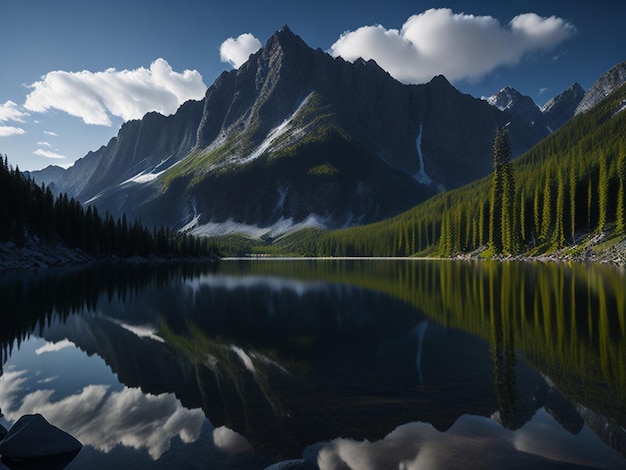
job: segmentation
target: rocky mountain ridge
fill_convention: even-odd
[[[107,145],[81,159],[59,177],[46,170],[31,174],[36,180],[54,184],[57,190],[118,216],[124,211],[129,217],[140,217],[146,224],[165,225],[199,234],[224,233],[238,231],[271,237],[306,225],[334,228],[375,221],[399,213],[442,190],[455,188],[490,173],[492,161],[491,150],[495,129],[510,122],[512,150],[517,156],[550,133],[544,116],[528,97],[514,96],[519,105],[495,107],[456,90],[442,75],[423,85],[402,85],[372,61],[348,62],[309,47],[285,26],[239,69],[222,73],[207,91],[203,101],[184,103],[172,117],[149,112],[143,119],[127,122]]]
[[[588,110],[607,96],[614,90],[626,82],[626,61],[615,66],[601,76],[586,93],[576,108],[575,116]]]

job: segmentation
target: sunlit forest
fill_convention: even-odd
[[[283,239],[280,244],[285,249],[302,254],[329,256],[409,256],[417,254],[446,256],[482,250],[488,254],[545,253],[576,244],[584,237],[606,232],[623,236],[625,232],[626,140],[626,113],[623,109],[626,98],[626,87],[622,86],[590,111],[575,117],[566,125],[507,166],[501,164],[502,140],[494,139],[494,173],[460,189],[445,192],[391,219],[369,225],[322,233],[314,230]]]

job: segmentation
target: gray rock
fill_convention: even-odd
[[[0,452],[4,461],[9,460],[27,460],[73,453],[77,454],[82,447],[81,443],[71,435],[48,423],[41,414],[24,415],[14,424],[0,443]]]
[[[612,68],[601,76],[586,93],[576,109],[575,114],[577,115],[590,109],[616,89],[626,82],[626,61]]]

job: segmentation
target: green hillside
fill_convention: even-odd
[[[563,248],[578,246],[587,238],[602,234],[605,238],[624,237],[625,227],[626,146],[626,86],[622,86],[591,110],[572,119],[569,123],[513,162],[511,179],[506,202],[494,197],[494,174],[458,189],[443,193],[395,217],[378,223],[320,234],[316,232],[282,240],[279,245],[292,252],[322,256],[373,256],[450,255],[483,251],[484,255],[525,253],[530,254],[550,253]]]

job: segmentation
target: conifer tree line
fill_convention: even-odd
[[[493,154],[494,170],[491,175],[456,190],[445,192],[395,217],[375,224],[301,237],[291,249],[300,253],[322,256],[410,256],[415,254],[448,256],[487,248],[494,253],[547,252],[578,243],[581,237],[589,234],[605,232],[626,236],[626,110],[623,105],[626,100],[626,86],[622,86],[593,109],[572,119],[569,123],[512,162],[507,129],[495,129]]]
[[[212,256],[217,255],[216,250],[208,240],[186,234],[182,234],[163,227],[151,229],[144,226],[139,220],[128,222],[125,214],[116,220],[108,212],[102,217],[94,206],[89,206],[85,209],[80,202],[64,193],[55,198],[49,187],[37,185],[30,177],[26,177],[16,168],[9,166],[8,157],[0,155],[0,242],[12,241],[18,246],[24,245],[27,241],[36,239],[48,243],[60,242],[70,247],[79,249],[95,257],[119,256],[124,258],[136,256],[143,257],[153,256],[170,257]]]

